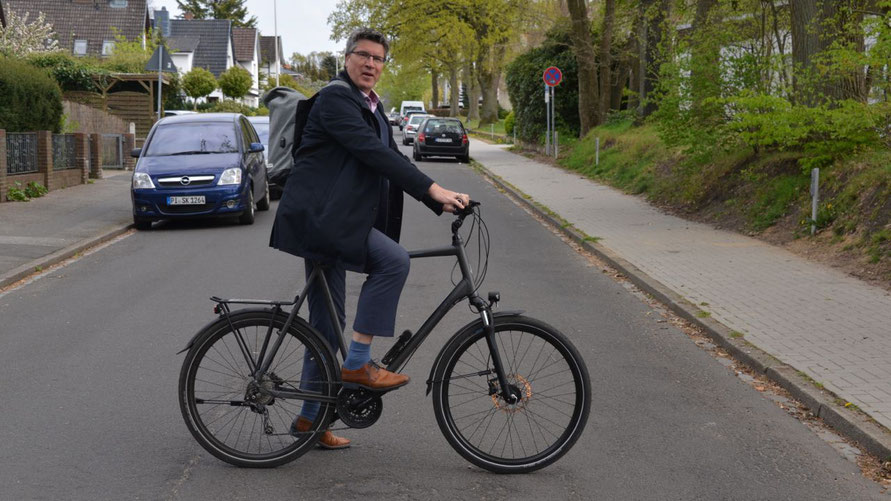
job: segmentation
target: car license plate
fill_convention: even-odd
[[[167,199],[167,205],[201,205],[205,204],[205,196],[168,196]]]
[[[451,143],[453,139],[449,138],[435,138],[435,142],[442,143]]]

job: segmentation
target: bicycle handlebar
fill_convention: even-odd
[[[470,200],[468,204],[462,209],[455,213],[457,217],[455,221],[453,221],[452,226],[452,233],[455,235],[462,225],[465,218],[470,215],[474,214],[475,208],[481,205],[480,202]]]

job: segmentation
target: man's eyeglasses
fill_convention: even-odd
[[[364,51],[354,51],[349,53],[358,57],[360,63],[364,63],[371,59],[374,63],[378,65],[382,65],[387,62],[387,58],[374,55]]]

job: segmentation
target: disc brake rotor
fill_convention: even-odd
[[[515,413],[524,409],[527,403],[532,398],[532,391],[531,384],[523,377],[517,374],[512,374],[507,376],[509,389],[512,394],[520,396],[518,401],[513,404],[506,402],[503,398],[500,391],[490,395],[496,409],[506,413]]]

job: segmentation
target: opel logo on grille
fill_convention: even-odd
[[[185,186],[189,185],[191,181],[189,177],[187,176],[183,176],[180,181],[180,183],[184,186]]]

